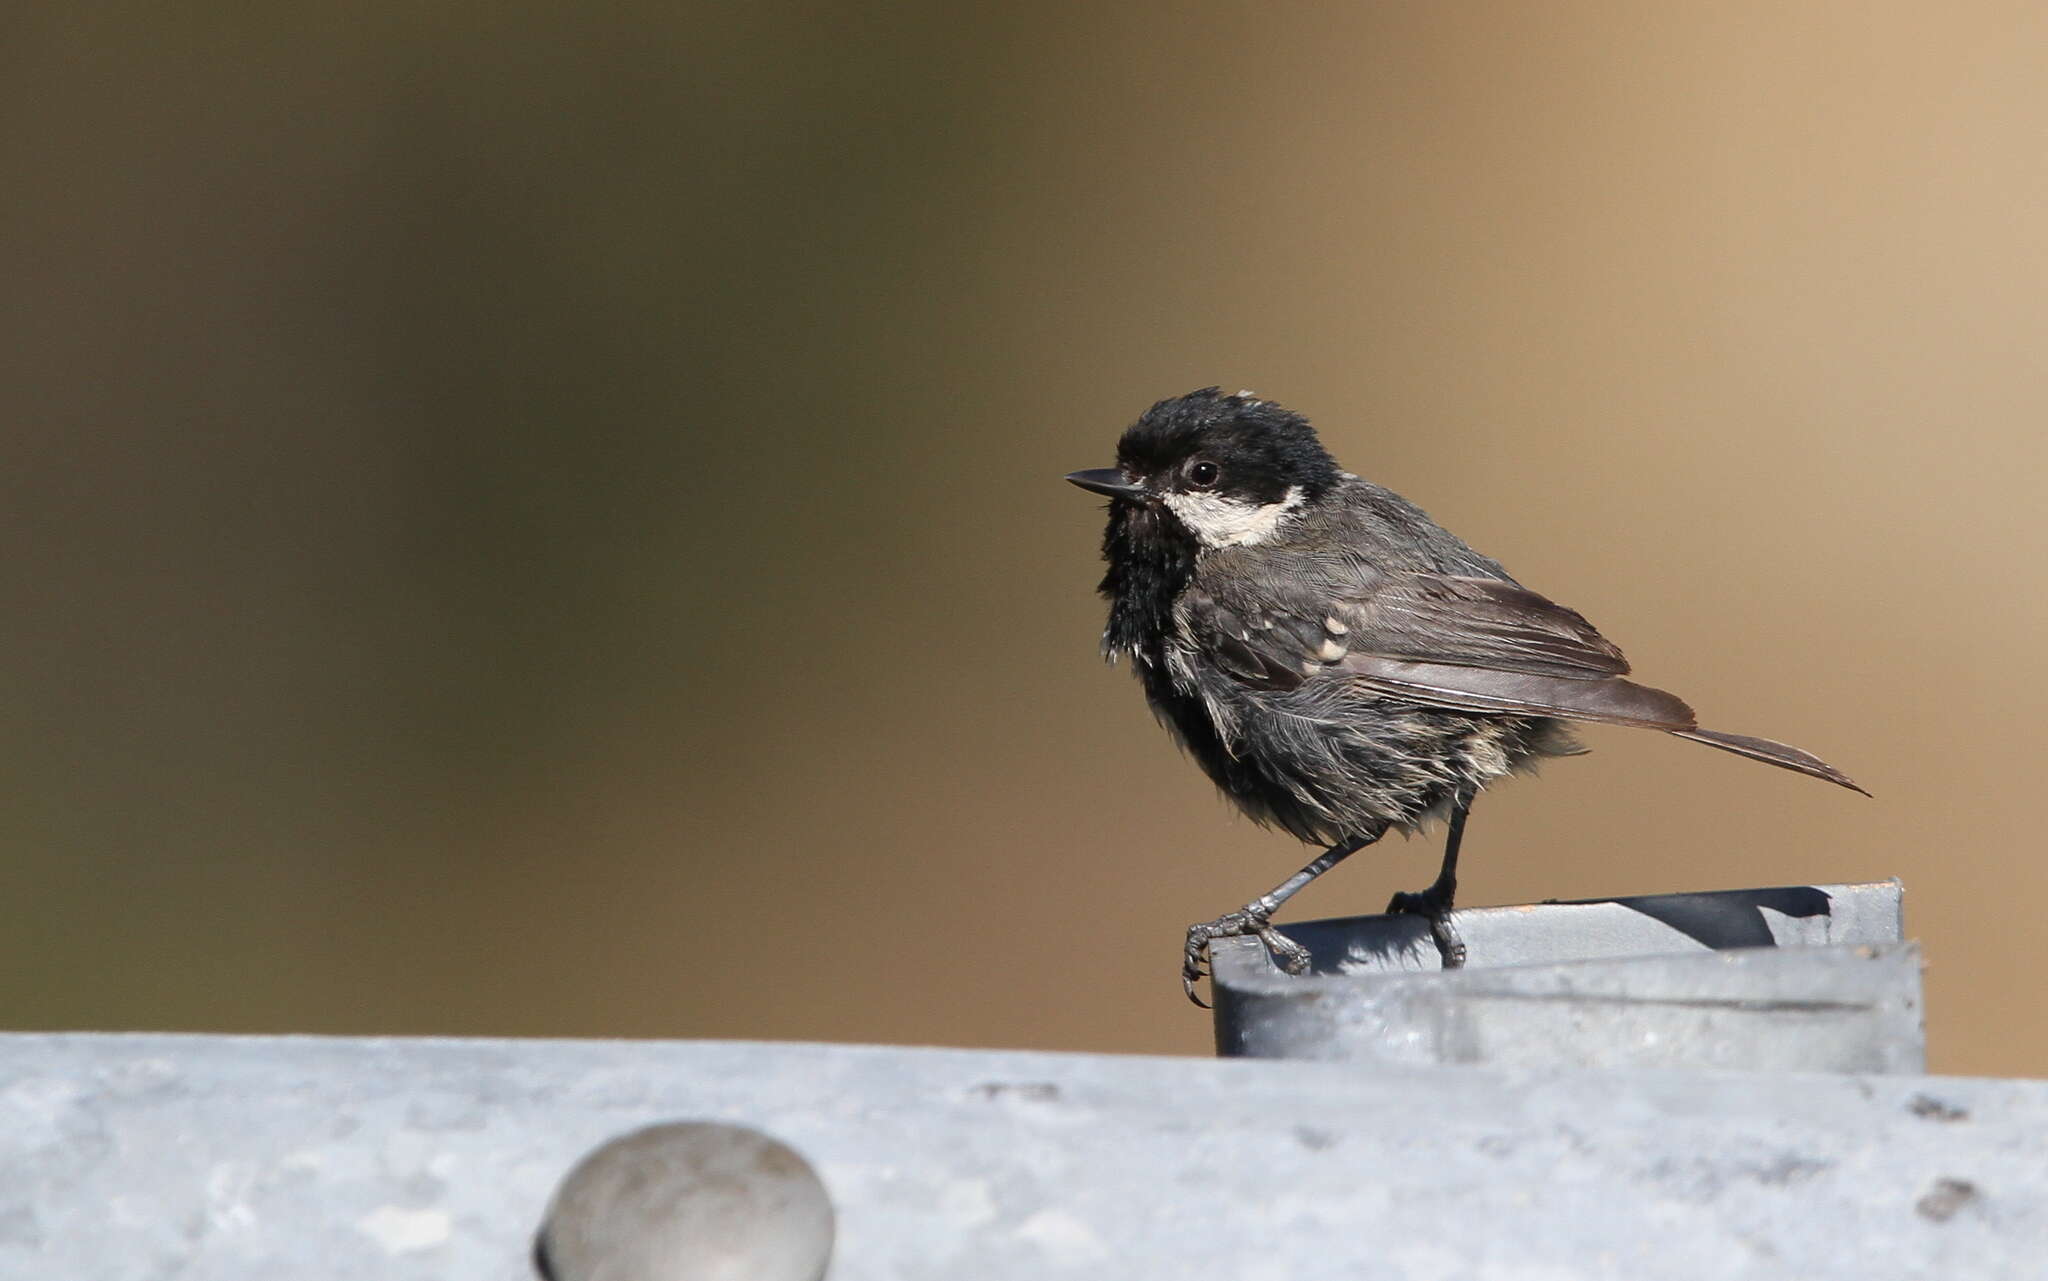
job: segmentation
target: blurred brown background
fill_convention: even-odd
[[[1654,735],[1591,731],[1594,754],[1488,794],[1466,844],[1470,903],[1902,875],[1928,956],[1936,1068],[2047,1075],[2045,866],[2033,839],[2043,736],[2043,421],[2048,412],[2048,11],[2037,4],[1433,4],[1346,5],[661,5],[18,6],[1,22],[6,583],[0,1022],[6,1026],[811,1038],[1204,1053],[1207,1027],[1174,982],[1179,933],[1292,871],[1305,851],[1234,818],[1152,724],[1128,675],[1096,661],[1099,505],[1058,476],[1110,462],[1116,433],[1153,399],[1210,383],[1250,387],[1310,413],[1345,464],[1403,491],[1536,588],[1582,610],[1715,727],[1790,739],[1847,767],[1876,801]],[[1433,871],[1435,840],[1390,844],[1304,895],[1300,916],[1369,911]]]

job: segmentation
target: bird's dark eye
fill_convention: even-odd
[[[1198,460],[1191,463],[1186,469],[1185,474],[1189,484],[1194,487],[1204,489],[1212,488],[1220,479],[1220,468],[1213,462],[1206,460]]]

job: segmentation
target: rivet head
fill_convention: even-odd
[[[707,1281],[744,1276],[752,1281],[817,1281],[824,1276],[834,1241],[834,1211],[821,1179],[798,1152],[775,1138],[748,1127],[708,1122],[679,1122],[652,1126],[611,1139],[587,1155],[568,1173],[554,1195],[535,1246],[535,1264],[546,1281]]]

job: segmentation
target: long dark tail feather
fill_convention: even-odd
[[[1735,754],[1774,765],[1833,783],[1866,795],[1871,795],[1846,775],[1819,758],[1798,748],[1771,740],[1694,728],[1668,731],[1676,737],[1702,743]]]

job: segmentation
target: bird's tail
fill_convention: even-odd
[[[1868,792],[1844,774],[1816,756],[1792,746],[1766,739],[1693,728],[1667,731],[1677,737],[1705,744],[1735,754],[1828,781],[1868,796]]]

